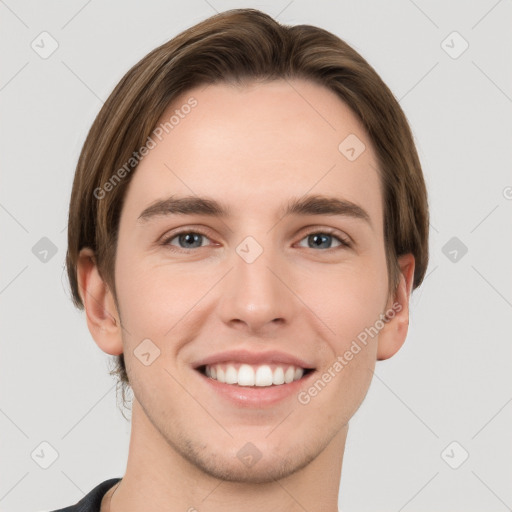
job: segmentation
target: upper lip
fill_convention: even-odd
[[[193,366],[196,369],[203,366],[229,362],[231,361],[255,365],[260,364],[275,364],[290,365],[306,369],[314,369],[314,366],[302,359],[296,356],[275,350],[255,352],[247,350],[229,350],[206,357],[194,363]]]

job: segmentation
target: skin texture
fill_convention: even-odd
[[[129,186],[122,211],[115,268],[119,307],[98,273],[91,250],[83,248],[79,264],[79,281],[85,302],[88,327],[99,348],[111,355],[123,353],[134,394],[131,438],[126,472],[110,503],[110,511],[188,510],[192,507],[202,511],[246,510],[336,511],[343,455],[349,422],[366,395],[376,360],[389,358],[401,348],[407,333],[414,260],[411,254],[400,257],[401,280],[394,297],[387,297],[387,273],[383,232],[383,207],[376,156],[361,124],[348,107],[330,90],[304,80],[282,81],[238,87],[222,84],[188,90],[161,116],[164,121],[193,95],[199,104],[141,161]],[[237,407],[216,392],[192,366],[201,358],[233,348],[261,351],[276,349],[311,362],[319,377],[348,349],[357,335],[372,325],[396,302],[402,308],[307,405],[300,404],[295,393],[271,407]],[[173,195],[206,196],[230,206],[234,216],[222,219],[200,215],[162,216],[145,223],[138,222],[138,215],[153,202]],[[354,202],[369,213],[371,225],[360,219],[337,216],[279,216],[279,210],[286,201],[306,194],[323,194]],[[175,237],[170,246],[161,244],[179,228],[204,234],[201,247],[188,249]],[[349,161],[337,147],[351,133],[365,143],[366,149],[355,161]],[[160,356],[145,367],[133,352],[147,337],[161,350]],[[235,248],[249,235],[264,249],[252,264],[240,257]],[[345,248],[334,238],[320,248],[308,245],[309,236],[330,230],[353,243]],[[256,446],[262,458],[249,468],[236,455],[249,442]],[[109,510],[107,499],[103,501],[102,510]]]

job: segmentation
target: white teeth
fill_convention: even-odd
[[[295,369],[293,367],[289,367],[286,371],[284,375],[285,383],[289,383],[293,381],[295,373]]]
[[[273,381],[273,376],[272,371],[269,366],[266,365],[258,367],[256,372],[255,379],[255,386],[268,386],[272,385]]]
[[[223,369],[219,367],[216,370],[216,380],[222,383],[225,383],[225,374]]]
[[[274,385],[278,385],[287,384],[302,378],[304,374],[304,368],[287,365],[282,366],[274,365],[262,365],[254,366],[246,364],[237,365],[233,364],[217,365],[207,365],[205,368],[205,375],[222,383],[243,386],[249,386],[266,387]]]
[[[272,383],[275,385],[279,385],[284,384],[285,380],[284,379],[284,371],[282,367],[277,367],[273,373],[273,378]]]
[[[236,384],[238,381],[238,377],[236,369],[231,365],[227,367],[225,374],[225,382],[228,384]]]
[[[246,364],[240,366],[238,373],[238,384],[242,386],[254,386],[255,382],[255,373],[253,368]]]

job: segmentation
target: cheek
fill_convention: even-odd
[[[386,282],[377,269],[371,270],[366,266],[366,272],[353,271],[340,273],[316,280],[316,285],[302,290],[309,298],[308,305],[329,328],[322,331],[326,333],[322,347],[324,365],[319,371],[318,377],[321,382],[315,381],[310,389],[306,389],[301,397],[304,403],[314,402],[320,412],[328,404],[335,404],[329,414],[339,422],[343,423],[348,421],[359,407],[368,391],[376,361],[378,334],[375,330],[375,325],[383,312],[382,307],[385,302]]]
[[[176,305],[183,297],[183,288],[179,278],[173,280],[160,278],[159,273],[133,269],[125,272],[120,268],[119,277],[121,285],[119,288],[121,308],[132,330],[139,331],[138,333],[149,337],[150,332],[141,332],[150,329],[154,335],[165,320],[168,330],[171,326],[172,318],[177,314]]]
[[[306,304],[325,324],[334,349],[338,353],[365,329],[373,325],[379,319],[386,301],[387,285],[387,278],[385,262],[374,257],[366,259],[362,258],[355,264],[348,266],[341,266],[337,269],[333,266],[312,274],[305,280],[300,288],[299,296],[303,297]]]
[[[167,262],[150,262],[148,257],[147,264],[141,255],[133,254],[119,259],[116,265],[116,279],[120,305],[123,316],[123,320],[130,337],[135,341],[147,338],[158,340],[169,339],[179,329],[188,324],[189,320],[201,310],[201,300],[219,278],[212,269],[203,268],[192,271],[190,266],[181,266]],[[172,330],[175,325],[177,330]]]

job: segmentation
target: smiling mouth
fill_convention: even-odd
[[[265,387],[285,385],[300,380],[313,371],[314,369],[285,364],[286,365],[272,364],[253,365],[236,363],[231,364],[221,364],[203,365],[196,368],[201,374],[218,382],[225,384],[248,387]]]

